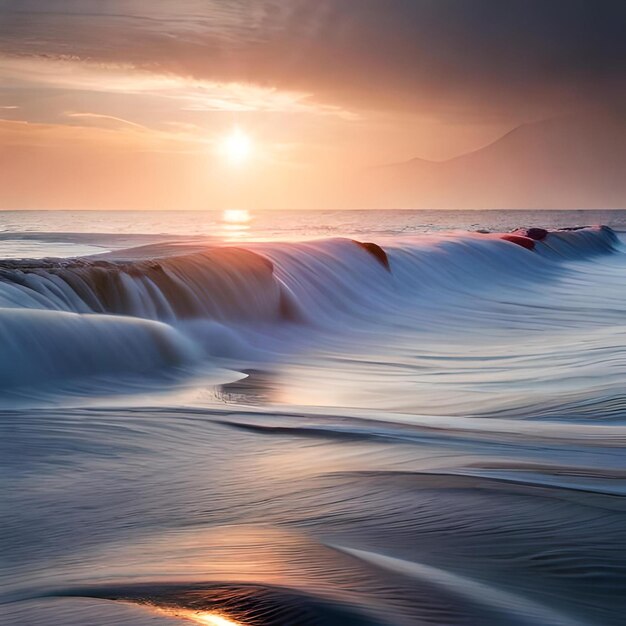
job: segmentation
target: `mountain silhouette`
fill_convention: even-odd
[[[360,203],[365,206],[402,208],[626,208],[626,118],[614,116],[571,116],[526,124],[518,127],[484,148],[441,162],[414,159],[369,170],[365,177],[366,183],[360,185]]]

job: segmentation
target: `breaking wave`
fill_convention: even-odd
[[[242,362],[268,360],[303,347],[299,335],[316,332],[347,336],[355,329],[397,327],[449,333],[470,332],[471,319],[491,316],[489,305],[495,288],[505,300],[531,304],[544,291],[568,276],[567,264],[615,252],[620,245],[617,235],[606,226],[569,231],[548,232],[532,229],[507,235],[471,234],[384,241],[383,246],[343,239],[296,243],[250,244],[247,248],[210,246],[196,242],[146,245],[114,253],[73,259],[7,260],[0,262],[0,331],[4,347],[0,363],[0,389],[55,380],[105,374],[117,375],[142,374],[214,358],[238,359]],[[518,313],[513,310],[507,321],[515,324]]]
[[[599,227],[568,231],[523,230],[505,234],[471,233],[376,238],[376,243],[339,239],[218,246],[197,240],[150,243],[127,236],[136,247],[86,258],[0,261],[0,485],[3,496],[1,539],[8,574],[2,589],[0,624],[108,625],[112,624],[246,626],[407,626],[416,624],[448,626],[620,626],[626,611],[626,473],[624,469],[626,346],[626,256],[618,233]],[[183,395],[159,403],[154,392],[170,388]]]

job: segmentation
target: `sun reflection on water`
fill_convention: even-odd
[[[189,617],[200,624],[211,626],[243,626],[241,623],[230,619],[223,616],[218,613],[206,612],[199,612]]]
[[[242,622],[229,618],[219,612],[209,611],[199,611],[183,609],[178,610],[161,610],[160,612],[176,618],[180,618],[206,626],[245,626]]]
[[[222,219],[224,223],[229,224],[247,224],[250,220],[250,214],[248,210],[242,209],[228,209],[223,211]]]
[[[235,239],[240,238],[247,234],[250,229],[250,225],[251,217],[249,211],[242,209],[229,209],[222,212],[222,227],[223,235],[228,239]]]

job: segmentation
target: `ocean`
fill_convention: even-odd
[[[0,624],[69,626],[266,625],[616,626],[624,623],[626,592],[626,211],[381,211],[231,212],[0,212],[0,556],[1,563]]]

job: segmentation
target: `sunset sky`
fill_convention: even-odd
[[[626,3],[622,0],[75,0],[0,0],[0,208],[196,209],[241,206],[252,208],[329,208],[350,203],[341,196],[343,179],[372,167],[414,158],[444,160],[484,146],[520,124],[573,113],[623,110],[626,96]],[[246,163],[233,165],[219,151],[234,127],[249,136],[253,148]]]

